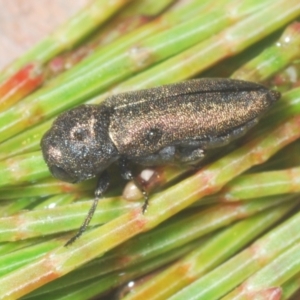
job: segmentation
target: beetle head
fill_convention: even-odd
[[[118,158],[117,150],[109,137],[108,131],[110,111],[102,106],[83,105],[68,111],[62,114],[56,119],[51,128],[44,136],[41,142],[41,146],[44,158],[53,176],[61,180],[74,183],[94,177],[100,173],[105,169],[114,161]]]

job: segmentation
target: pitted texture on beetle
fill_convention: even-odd
[[[138,91],[134,93],[125,93],[108,98],[105,103],[115,110],[110,118],[109,134],[119,152],[130,157],[144,156],[158,151],[168,145],[177,145],[188,146],[197,144],[205,149],[219,137],[228,135],[228,141],[234,138],[234,130],[250,122],[259,117],[279,98],[279,94],[270,90],[259,84],[236,80],[216,79],[201,79],[145,90]]]
[[[87,179],[93,177],[107,167],[115,158],[116,149],[110,140],[108,134],[109,117],[110,113],[105,107],[101,108],[98,106],[88,106],[84,105],[68,111],[58,117],[50,130],[46,133],[42,140],[41,144],[43,151],[44,157],[50,169],[55,176],[66,181],[75,182]]]
[[[239,137],[255,124],[258,118],[280,97],[279,93],[269,90],[263,86],[254,83],[235,80],[215,79],[199,79],[152,89],[126,93],[110,97],[100,106],[83,105],[62,114],[54,123],[52,128],[46,133],[41,142],[44,157],[53,175],[62,180],[72,182],[78,182],[99,175],[98,183],[95,191],[95,199],[87,217],[77,234],[67,244],[74,242],[84,231],[89,223],[95,210],[99,198],[107,189],[109,182],[106,169],[114,161],[119,160],[123,177],[127,179],[134,178],[127,165],[128,160],[142,164],[162,164],[175,162],[190,163],[203,159],[205,155],[205,149],[217,147]],[[142,211],[145,212],[148,204],[148,195],[144,192],[145,200]]]
[[[270,90],[259,84],[237,80],[215,79],[198,79],[151,89],[125,93],[110,97],[100,105],[83,105],[64,113],[56,119],[52,127],[44,136],[41,143],[44,157],[53,175],[63,181],[76,182],[91,178],[102,173],[111,163],[121,158],[131,160],[141,164],[153,165],[177,162],[190,163],[204,157],[204,150],[221,146],[239,137],[255,124],[258,118],[280,97],[279,93]]]

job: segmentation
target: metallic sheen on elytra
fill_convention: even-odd
[[[60,115],[53,124],[52,128],[46,133],[41,142],[42,149],[45,160],[54,176],[62,180],[70,182],[77,182],[100,175],[100,179],[95,193],[98,198],[108,186],[108,177],[102,175],[109,165],[115,161],[119,161],[123,178],[132,179],[132,175],[127,166],[127,161],[145,165],[170,164],[178,163],[187,164],[193,164],[204,158],[206,150],[222,146],[243,135],[247,130],[255,125],[260,117],[280,98],[280,93],[268,89],[260,84],[238,80],[215,78],[196,79],[165,86],[120,94],[109,97],[100,105],[82,105]]]

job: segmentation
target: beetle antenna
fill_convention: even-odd
[[[109,176],[108,174],[105,170],[101,175],[98,180],[97,186],[95,190],[95,197],[91,207],[83,223],[80,227],[78,231],[65,245],[65,247],[69,246],[83,234],[90,223],[91,220],[95,212],[100,198],[108,187],[109,183]]]
[[[65,247],[66,247],[70,245],[82,235],[88,226],[94,214],[97,207],[98,202],[100,197],[96,196],[89,211],[87,216],[82,224],[79,229],[77,233],[69,240],[68,241],[65,245]]]

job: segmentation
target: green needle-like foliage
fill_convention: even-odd
[[[177,262],[172,265],[164,271],[158,274],[156,278],[142,285],[126,298],[127,300],[142,299],[153,293],[152,299],[166,299],[208,272],[228,258],[249,242],[249,241],[257,236],[269,226],[278,220],[286,212],[281,205],[277,207],[258,214],[252,217],[236,223],[217,233],[211,237],[202,245]],[[292,202],[284,206],[288,211],[295,207],[296,203]],[[154,293],[159,289],[160,293]],[[172,280],[172,284],[167,284]]]
[[[223,264],[175,295],[171,297],[172,300],[189,298],[189,295],[195,295],[196,290],[198,295],[190,298],[195,299],[219,299],[228,292],[235,286],[244,281],[250,275],[259,270],[264,271],[260,269],[268,264],[276,263],[275,258],[286,251],[293,251],[295,246],[299,248],[299,234],[296,233],[296,228],[292,229],[299,220],[299,213],[265,235],[241,252]],[[269,277],[270,278],[276,278],[273,270]],[[233,297],[229,296],[223,299],[236,299]],[[271,282],[270,287],[273,286]]]
[[[221,299],[291,299],[299,289],[300,260],[299,235],[300,217],[298,212],[300,184],[299,157],[300,92],[297,75],[287,72],[299,58],[300,26],[296,20],[300,17],[300,0],[227,0],[151,1],[147,0],[115,1],[98,0],[93,2],[0,74],[0,82],[9,82],[20,69],[38,63],[42,78],[48,78],[39,89],[22,91],[13,100],[7,99],[0,117],[0,299],[112,299]],[[58,114],[81,103],[99,104],[112,94],[175,82],[197,76],[202,77],[204,72],[221,78],[227,63],[229,77],[264,83],[272,89],[284,90],[281,99],[253,130],[239,140],[225,147],[212,150],[208,158],[198,169],[178,166],[160,166],[152,169],[154,173],[147,185],[150,196],[150,205],[144,215],[141,210],[141,200],[121,196],[124,185],[113,165],[109,170],[112,174],[112,184],[107,194],[100,200],[89,229],[69,247],[63,247],[82,223],[92,203],[96,179],[74,185],[52,178],[40,150],[40,140]],[[70,69],[47,75],[58,55],[72,62]],[[276,80],[289,73],[294,84],[285,85]],[[119,290],[123,285],[136,280],[135,289]],[[80,59],[75,55],[83,49],[88,49]],[[4,96],[11,92],[2,86]]]

